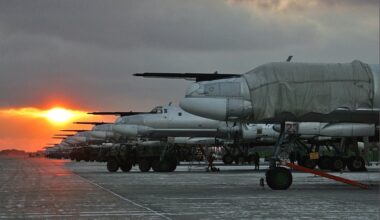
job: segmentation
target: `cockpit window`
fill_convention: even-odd
[[[162,114],[162,107],[155,107],[152,111],[151,109],[151,113],[158,114]]]
[[[121,123],[123,121],[123,117],[118,117],[115,121],[115,123]]]

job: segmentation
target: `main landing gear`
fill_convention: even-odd
[[[293,179],[291,171],[285,167],[277,166],[277,164],[280,160],[279,155],[280,157],[280,153],[285,137],[284,126],[282,126],[280,134],[278,138],[274,147],[274,154],[272,158],[270,158],[270,168],[266,173],[266,180],[267,184],[271,189],[276,190],[284,190],[288,189],[291,185]]]
[[[368,186],[359,182],[336,176],[317,170],[313,170],[316,164],[316,163],[311,164],[305,161],[298,165],[285,162],[290,153],[287,153],[290,147],[299,144],[297,141],[299,137],[295,132],[296,130],[291,124],[287,124],[285,131],[285,124],[282,124],[280,134],[274,146],[274,152],[273,156],[270,160],[270,169],[266,173],[266,182],[269,187],[274,190],[286,190],[292,185],[292,174],[290,170],[284,167],[277,165],[285,165],[293,169],[304,172],[310,173],[344,183],[366,189],[368,189]],[[347,162],[341,157],[336,156],[334,157],[321,157],[318,164],[320,168],[329,168],[332,170],[342,170],[346,165],[352,171],[358,171],[363,170],[365,163],[362,157],[358,156],[353,156],[348,158]],[[287,143],[283,145],[285,138],[285,132],[287,137]]]

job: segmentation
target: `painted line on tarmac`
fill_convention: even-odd
[[[123,196],[116,193],[111,190],[104,187],[94,182],[79,175],[74,172],[72,173],[74,174],[82,179],[87,182],[109,193],[110,193],[115,196],[127,202],[131,203],[136,206],[147,210],[163,218],[170,220],[172,220],[172,219],[159,212],[156,211],[148,207],[146,207],[131,200],[124,197]]]

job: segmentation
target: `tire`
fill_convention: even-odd
[[[116,160],[114,159],[109,159],[107,162],[107,170],[110,172],[116,172],[119,168],[119,166]]]
[[[160,171],[163,172],[172,172],[173,170],[173,166],[174,162],[171,160],[165,160],[161,162],[160,165]]]
[[[174,172],[175,171],[177,166],[177,162],[176,161],[172,161],[169,171],[170,172]]]
[[[120,165],[120,169],[124,172],[129,172],[132,168],[132,163],[128,162],[125,163]]]
[[[329,169],[330,162],[331,158],[328,156],[321,156],[318,161],[318,165],[319,169],[324,170]]]
[[[248,162],[250,165],[254,164],[255,156],[251,155],[252,156],[249,156]]]
[[[152,162],[152,170],[155,172],[160,172],[160,160],[158,159],[154,159]]]
[[[364,159],[362,157],[358,156],[353,156],[348,159],[347,166],[349,170],[354,172],[366,170],[365,165]]]
[[[331,171],[339,171],[344,170],[345,166],[346,166],[345,161],[342,157],[335,156],[337,157],[332,157],[330,160],[330,162],[329,167]]]
[[[285,190],[289,188],[291,186],[292,182],[292,176],[291,172],[287,169],[283,167],[276,167],[272,169],[271,169],[266,172],[266,180],[267,184],[271,189],[276,190]]]
[[[141,159],[139,162],[139,168],[141,172],[149,172],[149,171],[151,168],[151,164],[149,160],[145,159]]]
[[[242,156],[238,156],[235,161],[236,164],[241,165],[245,163],[245,158]]]
[[[233,158],[230,154],[225,154],[222,158],[223,163],[227,165],[231,165],[232,164],[234,159]]]

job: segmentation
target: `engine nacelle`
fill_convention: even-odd
[[[253,140],[265,142],[274,142],[278,136],[279,134],[278,132],[273,129],[275,125],[271,124],[245,124],[242,128],[242,138],[245,140]]]
[[[303,135],[328,136],[326,137],[360,137],[375,136],[375,124],[355,123],[331,123],[309,122],[286,122],[285,127],[285,131],[288,133],[293,133]]]

